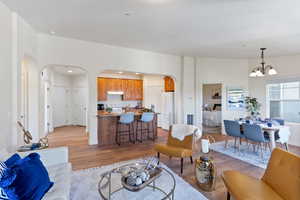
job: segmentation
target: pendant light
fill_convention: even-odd
[[[264,58],[264,50],[266,50],[266,48],[260,48],[261,52],[261,60],[262,60],[260,64],[262,65],[260,66],[256,68],[255,68],[250,72],[249,77],[263,77],[267,74],[266,73],[269,75],[276,75],[277,73],[277,72],[274,68],[274,67],[270,65],[266,65]]]

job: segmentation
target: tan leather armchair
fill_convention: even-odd
[[[190,160],[193,165],[192,151],[193,153],[193,135],[186,136],[183,141],[181,141],[177,139],[172,137],[171,133],[172,127],[171,127],[169,131],[167,143],[165,144],[157,144],[154,146],[154,150],[157,151],[157,155],[159,159],[160,157],[160,153],[167,155],[170,157],[176,157],[181,158],[181,175],[183,172],[183,159],[187,157],[190,157]]]
[[[229,200],[231,195],[235,200],[300,200],[300,157],[296,155],[283,150],[276,147],[273,151],[266,170],[262,178],[260,179],[253,178],[236,171],[224,171],[222,177],[227,188],[228,189],[227,198]]]

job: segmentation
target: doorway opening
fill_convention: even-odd
[[[67,145],[68,142],[77,137],[87,137],[88,125],[88,79],[87,72],[79,67],[67,66],[52,65],[45,67],[41,74],[41,80],[44,97],[43,110],[44,108],[44,131],[52,140],[56,141],[56,139],[62,142],[62,145]]]
[[[203,98],[202,119],[203,132],[206,133],[221,133],[222,131],[222,84],[216,83],[218,84],[203,84]]]
[[[130,110],[138,112],[146,109],[150,109],[157,113],[157,127],[161,128],[165,130],[169,130],[170,125],[174,124],[175,120],[175,82],[173,78],[169,76],[157,74],[149,74],[137,72],[110,70],[104,70],[99,74],[97,79],[98,95],[98,110],[100,111],[109,108],[112,113],[121,113]]]

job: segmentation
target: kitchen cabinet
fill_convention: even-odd
[[[123,91],[123,100],[129,101],[134,100],[143,100],[143,80],[130,79],[126,79],[106,78],[98,78],[97,81],[98,81],[97,86],[98,84],[98,101],[106,101],[107,99],[107,92],[110,91]]]
[[[174,92],[175,90],[175,86],[174,81],[171,77],[167,76],[165,78],[164,76],[165,91],[166,92]]]
[[[107,100],[107,92],[106,88],[107,84],[106,86],[107,81],[103,78],[97,78],[97,87],[98,97],[98,101],[103,101]]]
[[[135,92],[135,96],[136,100],[143,100],[143,81],[141,80],[135,80],[135,87],[134,87],[136,91]]]

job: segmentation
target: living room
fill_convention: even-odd
[[[32,1],[0,0],[1,45],[0,74],[2,95],[0,108],[2,129],[0,137],[1,161],[7,165],[0,174],[8,172],[19,173],[18,167],[26,167],[26,159],[19,158],[16,165],[6,162],[8,158],[16,159],[16,152],[25,146],[30,149],[18,154],[39,163],[38,169],[43,173],[36,180],[47,182],[47,189],[42,188],[37,198],[16,194],[21,199],[173,199],[231,199],[246,199],[255,193],[254,199],[300,199],[299,182],[294,177],[299,176],[300,166],[300,104],[300,70],[298,65],[300,61],[299,36],[300,30],[297,25],[299,2],[295,1],[209,1],[148,0],[118,1],[52,1],[38,2]],[[100,127],[98,117],[98,78],[108,70],[112,72],[139,73],[143,75],[159,75],[163,77],[171,77],[174,81],[174,121],[170,130],[157,126],[157,136],[152,137],[152,129],[147,126],[155,114],[161,114],[142,100],[139,112],[132,115],[130,110],[122,109],[116,118],[121,125],[130,127],[124,143],[102,146],[98,134]],[[85,71],[88,83],[86,120],[87,134],[79,135],[74,130],[58,132],[66,137],[57,137],[47,130],[45,102],[41,78],[42,71],[49,66],[75,66]],[[221,84],[220,96],[221,106],[218,111],[221,116],[221,125],[219,133],[210,133],[203,131],[203,85]],[[15,174],[15,183],[8,186],[0,185],[1,190],[6,198],[14,199],[9,189],[16,187],[19,176]],[[285,164],[276,168],[276,155],[291,167],[287,169]],[[211,167],[208,175],[200,169],[204,162]],[[285,182],[290,182],[293,187],[277,186],[280,179]],[[27,183],[23,182],[20,187],[15,190],[23,194]],[[240,186],[251,179],[252,189]],[[144,166],[145,170],[133,171],[135,165]],[[144,140],[136,137],[137,133],[148,137]],[[55,95],[55,100],[60,103],[61,95]],[[246,136],[249,128],[252,136]],[[158,175],[148,174],[154,170]],[[188,147],[183,145],[184,141],[189,143]],[[259,139],[253,136],[257,131]],[[29,80],[24,84],[24,76]],[[106,109],[109,114],[117,114]]]

